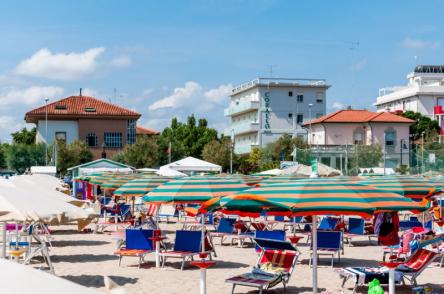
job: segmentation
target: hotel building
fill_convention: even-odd
[[[444,66],[424,65],[417,65],[413,72],[407,75],[408,82],[406,86],[397,86],[380,89],[375,105],[378,112],[390,111],[391,112],[398,112],[411,111],[418,112],[433,119],[438,120],[440,126],[443,127],[444,113]],[[444,134],[441,129],[441,135]]]
[[[307,131],[301,127],[306,121],[323,116],[326,112],[326,92],[329,87],[324,79],[301,79],[279,78],[258,78],[249,82],[240,85],[232,89],[229,107],[224,110],[224,115],[230,118],[230,125],[225,131],[225,135],[234,137],[234,151],[238,154],[249,153],[253,147],[264,147],[269,143],[275,141],[284,134],[290,134],[295,137],[297,136],[306,138]]]

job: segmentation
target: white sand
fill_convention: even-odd
[[[118,266],[118,258],[113,253],[115,246],[113,238],[110,234],[81,234],[74,231],[74,227],[53,227],[54,244],[51,253],[56,275],[86,286],[104,289],[103,276],[107,275],[126,290],[126,293],[167,293],[190,294],[199,292],[199,270],[189,265],[181,272],[179,260],[172,259],[163,269],[155,269],[154,264],[154,253],[147,256],[148,263],[139,269],[137,265],[137,258],[128,257],[123,259],[121,267]],[[226,278],[246,272],[255,262],[257,256],[252,248],[238,248],[234,246],[219,246],[219,239],[216,239],[217,265],[209,270],[207,274],[208,284],[208,293],[231,293],[231,284],[224,283]],[[354,246],[346,246],[340,263],[335,262],[335,267],[367,265],[377,265],[377,261],[382,259],[382,248],[374,245],[369,246],[367,238],[358,239]],[[311,270],[308,265],[308,249],[303,239],[300,249],[302,253],[291,279],[289,287],[286,293],[311,293]],[[323,258],[319,270],[319,289],[340,293],[341,280],[330,266],[328,258]],[[444,282],[444,268],[436,268],[436,261],[431,268],[427,269],[417,281],[423,285],[428,284],[438,289]],[[173,230],[179,227],[174,224],[161,223],[162,229],[167,230],[169,238],[168,242],[173,242]],[[258,293],[254,289],[238,286],[235,293]],[[397,293],[411,293],[411,287],[397,287]],[[283,288],[279,285],[266,293],[284,293]],[[346,285],[345,293],[350,293],[354,283],[349,281]],[[367,293],[367,288],[359,288],[358,293]],[[39,267],[38,262],[33,265]]]

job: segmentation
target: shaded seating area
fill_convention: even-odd
[[[177,230],[175,234],[175,240],[173,248],[170,250],[166,250],[160,253],[160,257],[162,258],[162,267],[164,267],[167,259],[172,258],[181,259],[181,270],[183,270],[186,260],[193,261],[195,256],[202,253],[201,231],[193,231]],[[205,238],[204,253],[208,254],[211,260],[211,254],[214,253],[214,249],[207,235]]]
[[[334,264],[334,258],[336,254],[339,262],[340,262],[340,258],[342,246],[342,239],[343,239],[341,231],[317,231],[317,245],[318,251],[317,249],[318,258],[322,256],[331,256],[331,268]],[[309,264],[311,264],[313,253],[312,251],[310,254],[310,259]]]
[[[261,253],[256,264],[250,272],[236,276],[227,279],[226,282],[232,284],[232,293],[234,293],[236,286],[241,286],[258,288],[260,294],[265,290],[274,287],[279,284],[282,283],[285,290],[296,265],[296,262],[299,256],[299,252],[290,242],[277,240],[263,239],[255,238],[254,241],[261,250]]]
[[[437,256],[437,253],[426,249],[418,249],[414,254],[409,257],[406,261],[397,266],[395,270],[395,284],[405,284],[406,279],[411,285],[416,286],[418,276],[434,261]],[[357,287],[366,285],[374,279],[378,279],[381,284],[388,284],[389,274],[388,268],[383,267],[346,267],[348,268],[338,269],[337,272],[343,280],[342,287],[344,287],[346,282],[351,279],[355,280],[353,291],[354,294],[357,288]]]

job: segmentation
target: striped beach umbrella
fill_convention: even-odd
[[[260,185],[267,185],[279,183],[285,183],[303,179],[307,179],[308,178],[303,176],[297,175],[293,175],[295,176],[276,176],[267,178],[260,182]]]
[[[239,174],[234,174],[230,175],[227,175],[221,178],[223,178],[234,179],[246,184],[247,185],[251,186],[259,183],[264,180],[264,177],[258,176],[249,175]]]
[[[221,197],[237,193],[249,188],[249,187],[238,180],[214,177],[197,177],[187,177],[167,182],[153,190],[144,197],[144,201],[158,204],[167,203],[201,203],[216,197]]]
[[[124,184],[114,191],[114,196],[131,197],[141,197],[145,195],[157,187],[169,181],[173,180],[173,178],[164,177],[156,176],[145,176],[147,177],[138,178],[130,180]]]
[[[409,210],[415,211],[424,210],[423,206],[397,194],[367,186],[353,183],[344,183],[337,181],[326,180],[326,181],[308,179],[304,181],[294,181],[290,183],[281,183],[259,187],[247,190],[234,195],[225,197],[220,200],[220,205],[223,210],[246,215],[257,216],[264,210],[277,214],[280,212],[289,211],[297,215],[322,215],[326,214],[339,215],[359,215],[365,217],[370,217],[375,210],[388,210],[392,211]]]
[[[317,215],[359,215],[363,217],[369,217],[377,210],[389,211],[410,210],[422,210],[423,206],[407,198],[394,193],[379,190],[369,186],[351,183],[344,183],[336,181],[332,181],[312,180],[308,179],[305,181],[296,181],[289,183],[280,183],[251,189],[244,191],[232,196],[228,196],[221,199],[220,203],[223,209],[236,213],[250,210],[258,214],[263,209],[267,209],[277,211],[283,211],[285,207],[295,215],[313,216],[312,233],[313,247],[313,293],[317,293],[317,234],[316,230],[317,226]],[[263,205],[261,207],[248,207],[257,204]]]
[[[427,198],[441,192],[440,189],[436,184],[429,180],[423,178],[417,177],[416,178],[410,177],[375,177],[367,179],[363,179],[357,183],[366,185],[386,191],[396,193],[403,196],[410,198],[420,199]]]

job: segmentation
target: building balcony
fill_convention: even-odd
[[[253,121],[247,121],[239,123],[233,124],[228,128],[225,131],[225,135],[231,135],[231,130],[234,130],[234,134],[236,135],[250,133],[255,132],[259,132],[260,128],[259,122]]]
[[[236,104],[231,104],[228,108],[224,109],[224,115],[227,116],[231,116],[259,109],[260,104],[259,101],[242,101]]]

